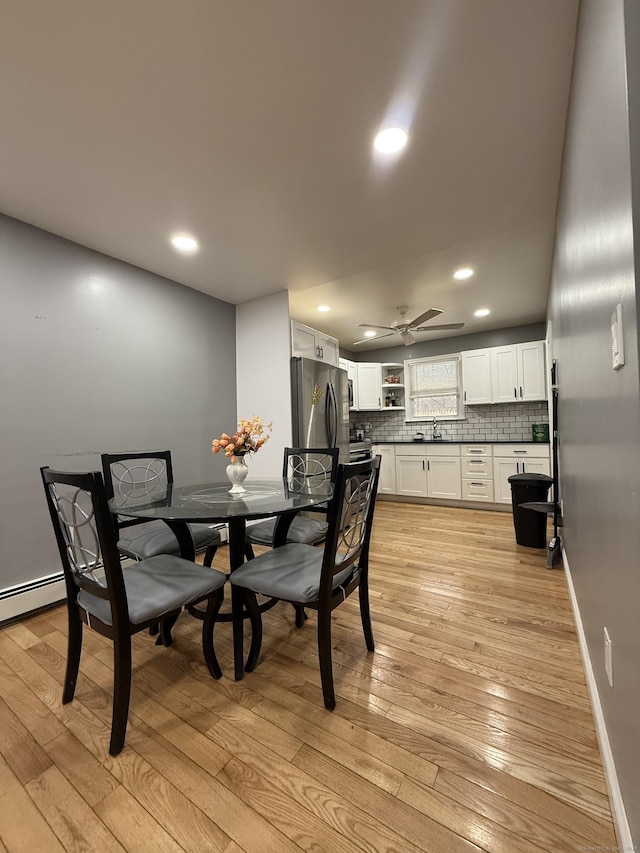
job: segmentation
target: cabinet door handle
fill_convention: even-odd
[[[430,468],[430,462],[431,461],[427,460],[427,469],[429,472]]]
[[[471,481],[470,485],[475,486],[483,486],[486,485],[482,482],[477,482]]]
[[[423,472],[425,469],[425,460],[422,460],[422,462]]]
[[[520,396],[522,399],[523,395],[523,389],[521,385],[520,387]]]
[[[517,389],[514,385],[514,396],[517,400]]]
[[[482,452],[482,450],[478,449],[469,449],[469,453],[472,454],[481,454]]]
[[[514,454],[520,454],[518,453],[526,454],[528,451],[526,449],[522,449],[520,450],[514,449]]]
[[[483,460],[475,459],[470,459],[469,462],[469,464],[484,464],[484,462]]]
[[[464,402],[466,402],[467,398],[467,393],[465,389],[464,394]]]

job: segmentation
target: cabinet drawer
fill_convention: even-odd
[[[509,457],[514,459],[531,457],[544,458],[549,459],[549,446],[543,443],[537,444],[527,444],[515,445],[501,444],[493,445],[493,456],[504,458]]]
[[[487,458],[481,458],[467,457],[463,456],[462,461],[462,477],[493,479],[493,461],[491,457]]]
[[[492,446],[489,444],[482,445],[476,444],[469,444],[467,445],[461,445],[461,454],[464,458],[466,456],[473,457],[492,457]]]
[[[416,456],[424,458],[427,452],[426,445],[417,443],[414,445],[396,445],[396,457],[403,456]]]
[[[473,500],[478,501],[493,502],[493,480],[481,478],[462,479],[462,498],[465,500]]]

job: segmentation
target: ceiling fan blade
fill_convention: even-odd
[[[355,326],[369,328],[374,328],[388,330],[392,332],[395,331],[395,327],[391,326],[385,326],[374,324],[363,323],[359,323]]]
[[[402,330],[400,333],[401,337],[405,346],[409,346],[415,342],[415,339],[411,333],[407,330]]]
[[[465,323],[451,323],[449,324],[441,324],[431,325],[424,327],[411,327],[411,331],[416,332],[428,332],[433,331],[446,330],[459,329],[464,327]]]
[[[378,335],[354,342],[353,341],[353,345],[355,345],[369,342],[370,343],[384,337],[391,336],[395,332],[389,332],[386,334]],[[377,327],[380,328],[386,328],[384,327]]]
[[[438,316],[443,313],[443,309],[435,308],[431,308],[426,312],[421,315],[408,325],[411,329]]]

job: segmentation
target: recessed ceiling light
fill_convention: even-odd
[[[406,131],[400,128],[394,127],[390,127],[379,132],[374,139],[374,146],[377,151],[384,154],[391,154],[400,152],[406,146],[408,139],[408,135]]]
[[[317,311],[323,313],[331,311],[330,306],[325,305],[321,305],[317,307]]]
[[[369,331],[365,331],[364,336],[366,338],[370,338],[376,336],[376,332],[372,330],[367,330]]]
[[[184,233],[171,235],[170,241],[174,248],[178,251],[185,253],[195,253],[199,248],[198,241],[191,235]]]
[[[479,309],[474,312],[474,316],[479,317],[483,317],[487,316],[491,313],[489,308],[482,308],[480,309]]]
[[[466,280],[474,275],[474,270],[469,267],[462,267],[454,272],[453,278],[459,281]]]

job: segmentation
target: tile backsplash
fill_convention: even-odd
[[[532,423],[549,423],[548,404],[542,401],[529,403],[514,403],[470,406],[466,407],[466,416],[465,420],[445,421],[438,421],[438,428],[444,440],[463,441],[530,441],[532,437]],[[390,412],[386,411],[350,412],[350,425],[352,429],[364,428],[366,436],[374,441],[402,441],[411,440],[417,431],[424,432],[426,440],[432,437],[432,421],[426,421],[405,423],[405,411]]]

